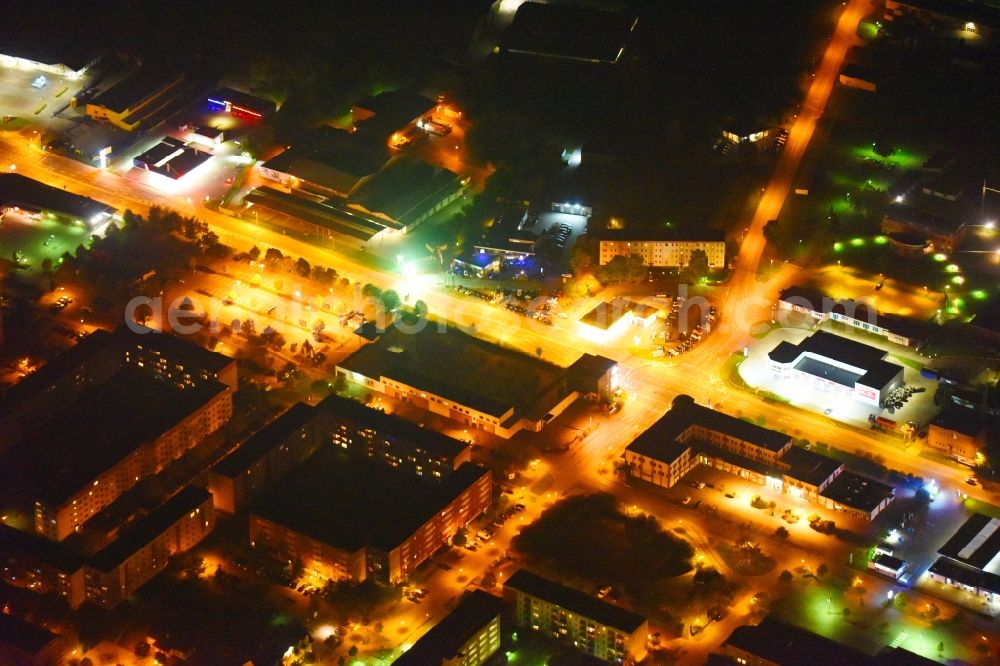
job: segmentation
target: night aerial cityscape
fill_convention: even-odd
[[[4,0],[0,5],[0,666],[563,666],[586,665],[899,666],[1000,663],[1000,0],[338,0],[278,3],[121,0]]]

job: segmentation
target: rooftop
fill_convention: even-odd
[[[6,55],[47,65],[64,65],[74,72],[79,72],[95,62],[100,56],[91,43],[86,43],[82,40],[70,39],[40,39],[23,31],[7,28],[0,37],[0,53]]]
[[[331,394],[316,406],[317,412],[330,414],[334,416],[352,421],[359,426],[369,428],[394,441],[395,446],[408,446],[415,450],[421,449],[438,458],[455,458],[468,448],[467,444],[427,428],[423,428],[412,422],[382,411],[370,408],[357,401]]]
[[[617,361],[603,356],[585,353],[567,368],[568,389],[586,392],[592,391],[595,384],[610,371],[618,365]]]
[[[931,421],[931,425],[948,430],[960,433],[970,437],[975,437],[981,434],[986,427],[986,422],[978,412],[973,409],[954,404],[945,408]]]
[[[13,647],[30,655],[35,655],[40,652],[51,643],[59,637],[43,628],[4,613],[0,613],[0,645]]]
[[[194,511],[211,498],[211,493],[203,488],[187,486],[139,521],[107,546],[90,558],[89,564],[100,571],[110,572],[138,550],[150,543],[189,513]]]
[[[876,509],[886,499],[894,496],[894,488],[882,483],[845,470],[824,490],[819,495],[828,498],[841,505],[870,513]]]
[[[305,426],[313,420],[315,413],[314,408],[305,403],[298,402],[266,426],[255,433],[213,467],[213,472],[230,478],[235,478],[250,468],[276,446],[285,440],[293,433]]]
[[[542,4],[534,2],[525,2],[518,8],[513,23],[501,37],[501,48],[509,52],[531,54],[578,61],[614,63],[621,57],[628,39],[639,20],[634,14],[606,11],[589,7],[560,4]]]
[[[275,112],[276,108],[275,103],[269,100],[230,88],[222,88],[212,93],[207,99],[230,104],[238,110],[246,110],[266,116]]]
[[[378,341],[364,346],[339,364],[340,368],[371,378],[386,377],[498,418],[503,416],[512,408],[516,411],[527,411],[555,385],[565,381],[565,370],[515,350],[494,345],[452,327],[442,328],[436,325],[430,325],[417,332],[403,332],[391,325]]]
[[[921,232],[929,234],[953,235],[958,233],[965,224],[960,221],[946,218],[916,207],[904,203],[894,202],[889,205],[885,218],[897,221]]]
[[[390,134],[435,109],[436,102],[409,89],[398,89],[391,91],[386,91],[374,96],[369,95],[359,100],[353,105],[356,116],[358,109],[374,114],[374,116],[360,121],[360,127],[387,140]]]
[[[168,135],[158,143],[133,159],[133,163],[136,167],[148,170],[176,180],[181,178],[211,158],[212,153],[187,144]]]
[[[962,22],[969,21],[995,28],[1000,28],[1000,7],[991,4],[987,1],[961,0],[899,0],[900,4],[936,13],[945,16],[954,18]]]
[[[364,177],[372,175],[384,166],[389,159],[388,147],[358,134],[327,126],[321,126],[312,131],[309,136],[265,163],[261,167],[294,176],[305,182],[315,183],[346,194]]]
[[[985,569],[1000,553],[1000,519],[993,518],[979,513],[973,513],[948,541],[938,549],[938,553],[978,569]]]
[[[387,465],[364,458],[351,459],[332,447],[322,447],[319,451],[291,472],[295,479],[295,484],[280,483],[254,502],[250,512],[347,552],[355,552],[365,547],[374,547],[389,551],[399,546],[432,516],[489,472],[478,464],[466,463],[441,480],[433,480],[397,471]],[[386,493],[385,488],[393,488],[393,493]]]
[[[22,499],[39,500],[57,505],[68,499],[110,467],[141,446],[158,437],[201,407],[227,387],[219,382],[182,389],[126,367],[101,384],[83,386],[71,404],[65,405],[48,420],[29,424],[20,441],[3,457],[3,488],[23,491]]]
[[[994,594],[1000,594],[1000,575],[985,571],[963,564],[948,557],[941,556],[929,567],[928,571],[956,582],[972,587],[988,590]]]
[[[788,466],[788,470],[783,473],[792,478],[814,486],[820,485],[841,469],[844,463],[798,446],[792,446],[780,457],[780,464]]]
[[[60,188],[54,187],[17,173],[0,173],[0,207],[15,206],[32,211],[49,211],[77,218],[90,225],[103,220],[114,212],[114,208],[84,196],[77,195]]]
[[[846,664],[861,664],[870,663],[871,657],[864,653],[820,635],[769,616],[756,626],[742,626],[735,628],[726,641],[725,645],[747,652],[771,663],[792,666],[807,663],[817,666],[842,666]]]
[[[866,386],[880,388],[893,379],[903,367],[883,360],[888,353],[875,347],[824,331],[817,331],[796,345],[784,340],[768,353],[768,358],[777,363],[787,364],[797,360],[796,369],[832,379],[848,386],[853,386],[855,381]],[[864,372],[852,372],[824,363],[820,366],[815,365],[816,359],[810,359],[812,363],[803,365],[804,359],[799,358],[804,354],[830,359],[850,366]]]
[[[640,228],[636,229],[623,229],[605,230],[599,231],[598,240],[630,242],[679,241],[706,242],[725,242],[725,231],[700,229],[696,230],[673,230],[661,228]]]
[[[900,571],[905,566],[906,562],[901,559],[885,553],[879,553],[872,561],[874,563],[894,571]]]
[[[627,314],[631,314],[639,318],[644,319],[658,312],[657,308],[622,297],[617,297],[611,301],[601,302],[580,318],[579,322],[605,330],[609,329],[623,317]]]
[[[646,618],[604,601],[573,588],[567,587],[521,568],[505,582],[505,588],[511,588],[545,601],[551,602],[568,611],[580,615],[600,624],[627,633],[632,633],[641,627]]]
[[[394,158],[370,178],[362,181],[350,192],[349,200],[373,213],[379,213],[405,224],[411,223],[438,205],[441,201],[462,189],[462,178],[452,172],[409,156],[401,155]]]
[[[676,397],[670,410],[628,446],[629,450],[652,457],[657,457],[664,451],[669,455],[677,452],[673,445],[691,426],[699,426],[712,431],[723,433],[774,452],[782,450],[790,442],[790,437],[777,431],[771,430],[697,404],[688,396],[681,395]]]
[[[103,107],[117,113],[122,113],[141,105],[146,99],[175,84],[184,78],[184,73],[172,67],[163,65],[152,65],[142,67],[111,87],[98,94],[90,103],[95,106]]]
[[[0,541],[6,554],[24,557],[29,560],[67,574],[78,571],[84,564],[83,558],[63,545],[34,533],[22,531],[0,522]]]
[[[397,666],[433,666],[458,656],[459,651],[468,640],[502,613],[505,606],[501,599],[481,590],[473,590],[464,597],[452,611],[426,633],[393,663]]]

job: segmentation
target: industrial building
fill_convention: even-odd
[[[501,639],[501,618],[504,608],[502,600],[477,588],[465,595],[454,609],[392,663],[396,666],[480,666],[499,650]]]
[[[1000,602],[1000,539],[1000,519],[977,513],[973,513],[966,521],[938,551],[939,557],[927,572],[930,580],[964,590],[984,600],[991,608]]]
[[[892,500],[893,488],[844,470],[843,463],[794,445],[789,436],[696,404],[688,395],[677,396],[669,411],[628,445],[622,455],[632,477],[666,488],[672,487],[697,465],[704,464],[778,491],[871,520]]]
[[[263,120],[276,112],[277,108],[274,102],[230,88],[222,88],[214,92],[205,99],[209,107],[213,111],[223,110],[233,116],[255,120]]]
[[[859,402],[878,408],[893,389],[902,384],[904,371],[902,366],[884,360],[888,353],[883,350],[824,331],[817,331],[798,344],[782,341],[768,353],[769,369],[772,379],[781,381],[794,380],[823,391],[852,396]]]
[[[70,223],[84,225],[91,233],[99,233],[114,216],[115,211],[112,207],[83,196],[77,195],[16,173],[0,173],[0,221],[7,212],[14,212],[32,215],[48,215]]]
[[[643,263],[652,268],[666,268],[673,269],[687,267],[690,262],[691,253],[696,250],[705,251],[710,269],[723,269],[726,264],[726,253],[724,233],[720,231],[703,230],[698,232],[683,233],[666,230],[623,230],[603,230],[599,237],[599,263],[604,266],[615,257],[636,255],[642,257]]]
[[[504,583],[503,598],[513,610],[515,621],[518,626],[529,628],[551,638],[569,643],[580,651],[612,664],[641,662],[647,655],[646,644],[649,626],[646,618],[575,589],[567,587],[521,568]]]
[[[172,101],[180,85],[185,80],[185,73],[174,68],[165,66],[146,66],[139,69],[87,102],[86,107],[87,115],[96,120],[105,121],[125,131],[134,131],[146,120],[155,114]]]
[[[396,584],[403,581],[435,551],[449,542],[457,532],[492,505],[492,477],[489,469],[467,462],[441,479],[415,476],[368,458],[325,446],[293,471],[294,483],[280,483],[252,503],[249,520],[251,546],[262,545],[292,560],[300,560],[307,571],[330,580],[349,579],[358,582],[371,578],[377,582]]]
[[[435,111],[438,104],[434,101],[409,89],[398,89],[364,97],[353,104],[351,111],[353,123],[358,132],[371,136],[391,147],[397,147],[406,144],[407,130]]]
[[[600,367],[584,360],[588,367],[562,368],[513,350],[502,348],[450,327],[427,326],[416,332],[403,332],[393,325],[376,342],[366,345],[337,365],[337,372],[349,380],[465,425],[507,438],[522,430],[539,431],[582,395],[595,392],[614,381],[617,366]],[[567,380],[571,374],[578,383],[570,385]],[[589,368],[600,375],[583,372]]]

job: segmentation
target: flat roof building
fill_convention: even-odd
[[[824,331],[817,331],[798,344],[782,341],[768,353],[770,373],[773,379],[802,381],[821,390],[851,395],[858,401],[877,407],[883,402],[891,391],[903,382],[903,367],[885,360],[886,351]]]
[[[137,168],[152,172],[173,180],[179,180],[212,158],[212,153],[169,136],[166,136],[158,143],[143,153],[133,158],[133,166]]]
[[[625,11],[616,12],[576,5],[523,2],[517,10],[513,22],[502,36],[498,49],[503,52],[583,62],[615,64],[623,55],[627,43],[638,23],[638,17]]]
[[[696,465],[705,464],[793,496],[824,504],[823,494],[843,475],[843,463],[819,454],[793,445],[790,436],[696,404],[690,396],[680,395],[674,401],[671,410],[627,446],[622,456],[632,477],[666,488],[672,487]]]
[[[974,465],[987,443],[988,429],[986,419],[973,409],[958,405],[950,405],[933,418],[928,427],[927,441],[930,446],[945,454],[967,465]]]
[[[307,404],[299,402],[251,436],[216,464],[209,473],[209,488],[213,496],[215,508],[230,513],[241,511],[258,495],[272,485],[317,450],[320,438],[316,423],[316,410]]]
[[[235,360],[161,333],[137,334],[122,326],[113,333],[95,331],[76,347],[23,380],[8,392],[1,430],[7,447],[0,470],[5,497],[35,515],[35,530],[50,538],[62,541],[133,486],[138,479],[158,473],[228,421],[232,412],[232,395],[237,384]],[[101,432],[100,446],[93,445],[93,432]]]
[[[59,666],[70,647],[70,641],[38,626],[4,613],[0,613],[0,664],[7,666]]]
[[[388,143],[391,139],[392,135],[403,130],[409,125],[418,121],[435,110],[436,102],[410,89],[398,89],[367,96],[352,104],[352,120],[358,131],[368,133]]]
[[[579,397],[579,393],[568,388],[566,370],[517,351],[499,347],[451,327],[432,324],[414,332],[403,332],[393,325],[376,341],[363,347],[338,364],[337,371],[347,379],[466,425],[508,438],[523,429],[538,431]]]
[[[185,77],[184,72],[168,66],[155,65],[142,67],[87,102],[86,109],[87,115],[96,120],[104,120],[126,131],[133,131],[146,119],[162,108],[165,104],[171,100]]]
[[[912,666],[929,665],[937,663],[905,650],[887,647],[874,656],[853,648],[768,615],[757,626],[740,626],[733,630],[720,649],[720,653],[736,664],[755,666],[798,666],[806,663],[818,666],[889,666],[907,664]]]
[[[631,660],[642,661],[647,653],[646,644],[649,624],[646,618],[575,589],[567,587],[520,568],[504,583],[503,598],[514,610],[515,620],[518,626],[527,627],[549,637],[568,642],[581,651],[613,664],[621,664]]]
[[[13,68],[38,71],[65,77],[72,80],[82,78],[89,68],[99,60],[100,52],[88,44],[72,39],[42,39],[14,30],[9,30],[0,37],[0,65]]]
[[[253,503],[250,513],[250,545],[265,544],[291,559],[300,559],[305,567],[326,578],[362,581],[370,577],[381,583],[399,583],[440,547],[450,542],[455,533],[492,505],[492,478],[489,469],[467,462],[440,480],[408,474],[367,458],[352,457],[332,447],[323,447],[293,471],[295,483],[272,488]]]
[[[428,631],[397,659],[392,663],[396,666],[479,666],[484,663],[499,649],[501,641],[501,617],[504,607],[502,600],[481,590],[474,590],[464,596],[452,611]]]
[[[360,182],[350,191],[349,200],[350,204],[376,216],[395,222],[394,227],[405,232],[411,230],[459,198],[464,192],[470,181],[444,168],[435,166],[413,157],[401,155],[391,160],[369,178]]]
[[[881,231],[886,234],[916,233],[921,235],[933,243],[935,251],[953,252],[963,241],[967,231],[965,223],[951,218],[947,218],[901,202],[892,202],[888,207],[882,220]]]
[[[323,194],[345,197],[363,180],[375,174],[389,161],[390,157],[387,146],[362,135],[327,126],[322,126],[312,131],[307,138],[260,165],[260,171],[263,176],[293,189],[303,189]]]
[[[111,219],[115,212],[113,207],[83,196],[77,195],[16,173],[0,173],[0,221],[6,212],[11,209],[28,213],[47,214],[85,226],[91,232],[98,233]]]
[[[663,229],[603,230],[599,237],[599,265],[607,265],[614,257],[636,255],[642,257],[644,264],[654,268],[682,268],[689,265],[692,252],[702,250],[706,253],[709,269],[723,269],[726,264],[726,252],[724,232],[720,231],[704,230],[696,232],[676,232]]]
[[[795,285],[782,290],[779,295],[778,306],[780,310],[799,312],[807,315],[820,322],[829,320],[884,337],[891,342],[907,346],[915,346],[923,336],[919,333],[917,321],[893,315],[880,314],[865,302],[851,299],[834,299],[821,290],[811,287]]]
[[[277,111],[275,102],[231,88],[222,88],[215,91],[205,99],[212,110],[222,109],[234,116],[260,120],[265,119]]]
[[[893,487],[849,471],[844,471],[833,480],[826,489],[820,493],[819,501],[828,508],[842,511],[866,520],[872,520],[894,499],[895,491]]]
[[[471,462],[471,446],[431,429],[424,428],[402,418],[366,406],[357,401],[331,394],[317,405],[316,411],[323,440],[338,448],[376,460],[419,476],[443,478],[466,462]]]
[[[581,330],[585,336],[596,341],[606,341],[622,334],[631,326],[642,328],[646,328],[654,323],[660,311],[656,307],[621,297],[617,297],[612,300],[599,303],[579,319]]]

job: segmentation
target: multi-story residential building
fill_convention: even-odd
[[[530,628],[552,638],[569,643],[583,652],[613,664],[634,663],[645,658],[647,651],[648,622],[646,618],[576,590],[521,569],[514,573],[504,585],[503,596],[505,601],[513,609],[516,625]]]
[[[599,240],[599,263],[604,266],[615,257],[637,255],[641,257],[645,265],[655,268],[684,268],[690,263],[691,254],[696,250],[704,251],[708,259],[709,268],[716,269],[724,268],[726,263],[726,254],[724,233],[720,231],[701,231],[697,233],[684,234],[665,230],[624,230],[602,230]]]
[[[474,590],[465,596],[449,614],[426,633],[394,662],[394,666],[481,666],[499,649],[501,640],[501,616],[504,606],[502,600],[481,590]]]
[[[164,568],[170,556],[189,550],[214,529],[215,516],[210,493],[201,488],[188,486],[122,532],[112,536],[97,552],[82,552],[85,545],[76,540],[72,549],[67,541],[57,543],[36,535],[0,525],[0,542],[4,543],[0,555],[0,577],[10,584],[43,594],[52,593],[64,598],[74,610],[87,601],[106,608],[114,608]]]
[[[974,465],[986,444],[987,434],[987,425],[985,419],[974,410],[958,405],[948,406],[929,423],[927,437],[928,445],[964,464]]]
[[[690,396],[680,395],[674,401],[671,410],[629,444],[622,456],[632,477],[666,488],[672,487],[696,465],[703,464],[725,471],[778,491],[871,519],[888,504],[894,494],[891,487],[845,471],[843,463],[794,445],[789,436],[696,404]]]
[[[170,556],[187,551],[213,531],[215,524],[215,517],[211,494],[206,489],[188,486],[138,522],[104,548],[88,559],[86,578],[86,596],[89,601],[106,608],[114,608],[166,567]]]
[[[376,582],[397,583],[404,580],[437,549],[448,543],[456,533],[492,504],[492,477],[489,469],[467,462],[442,478],[416,476],[365,457],[351,456],[332,447],[323,447],[290,474],[294,476],[295,485],[279,484],[254,502],[250,509],[249,526],[251,546],[270,548],[288,559],[297,560],[308,570],[327,578],[361,581],[372,577]]]
[[[0,461],[0,491],[8,502],[34,512],[36,531],[54,540],[63,540],[141,480],[160,471],[198,445],[230,419],[232,412],[232,395],[237,386],[235,360],[164,334],[139,335],[123,327],[112,333],[96,331],[74,349],[57,358],[20,383],[10,393],[4,416],[4,443],[10,448]],[[99,433],[101,446],[93,446],[95,433]]]
[[[446,476],[463,464],[471,461],[471,445],[459,441],[382,411],[370,408],[356,401],[331,394],[316,406],[317,418],[324,442],[328,440],[335,447],[380,461],[390,466],[421,476],[440,478]]]
[[[216,509],[230,513],[241,511],[259,494],[316,451],[320,443],[320,437],[315,422],[316,410],[305,403],[296,403],[279,417],[254,434],[215,465],[209,473],[209,489],[213,496]]]

